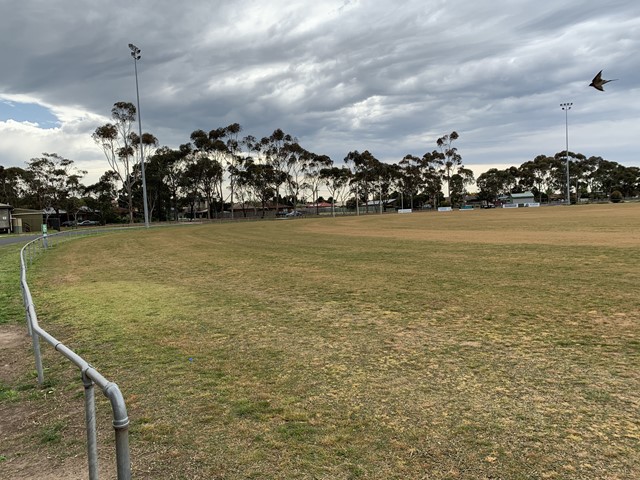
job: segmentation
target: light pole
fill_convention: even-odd
[[[142,137],[141,118],[139,95],[137,67],[137,62],[141,57],[141,50],[130,42],[129,46],[134,62],[136,85],[137,107],[138,116],[139,136],[140,162],[142,179],[143,193],[143,206],[145,223],[145,227],[149,228],[149,220],[147,200],[147,194],[145,174],[144,158]]]
[[[565,122],[566,144],[566,179],[567,185],[566,189],[567,201],[567,205],[570,205],[570,178],[569,169],[568,132],[568,110],[570,110],[572,106],[572,103],[563,103],[559,105],[565,112]]]

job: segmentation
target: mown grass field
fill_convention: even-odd
[[[131,421],[131,443],[134,478],[197,479],[439,479],[640,478],[640,204],[614,205],[310,219],[160,228],[69,241],[39,259],[29,275],[41,325],[83,356],[124,391]],[[69,403],[82,407],[82,386],[75,371],[47,346],[48,394],[18,387],[33,380],[32,372],[16,380],[17,402],[33,402],[33,408],[49,409],[51,421],[21,436],[16,450],[44,449],[53,457],[84,454],[82,419],[66,415]],[[99,398],[102,452],[109,463],[111,434],[107,402]]]

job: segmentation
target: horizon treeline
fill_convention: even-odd
[[[354,207],[396,198],[409,208],[463,205],[469,194],[468,188],[475,183],[479,200],[490,203],[504,195],[531,191],[541,203],[566,198],[568,177],[571,200],[608,198],[614,191],[625,197],[637,196],[640,189],[640,167],[629,167],[598,157],[563,151],[550,155],[538,155],[530,161],[504,169],[491,168],[477,177],[464,164],[455,143],[460,136],[454,131],[437,139],[433,149],[419,156],[407,154],[395,164],[379,161],[369,150],[348,152],[338,165],[328,156],[305,149],[295,137],[277,128],[271,135],[259,139],[251,135],[241,136],[242,127],[237,123],[207,131],[195,129],[190,136],[190,141],[176,148],[160,147],[157,138],[149,133],[135,134],[136,109],[132,103],[117,102],[112,109],[112,121],[96,129],[91,137],[104,153],[109,167],[96,184],[84,185],[81,181],[86,172],[78,169],[73,161],[55,153],[46,153],[27,162],[26,168],[0,166],[0,202],[17,207],[47,210],[58,214],[62,209],[72,215],[82,210],[96,212],[103,223],[134,221],[142,210],[143,188],[140,154],[144,157],[144,172],[149,219],[164,221],[177,219],[180,213],[193,217],[198,212],[208,218],[215,218],[239,205],[266,210],[322,201]],[[320,189],[328,193],[328,199],[319,195]]]

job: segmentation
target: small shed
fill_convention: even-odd
[[[535,203],[534,194],[529,191],[522,193],[514,193],[510,194],[509,199],[510,199],[510,203],[519,205],[524,204]]]
[[[7,204],[0,204],[0,233],[11,233],[11,213],[12,207]]]
[[[43,221],[43,211],[41,210],[26,209],[20,208],[14,208],[12,214],[12,218],[22,219],[22,231],[26,233],[31,232],[40,232],[42,227]]]

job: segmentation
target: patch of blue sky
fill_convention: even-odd
[[[24,103],[5,100],[0,99],[0,121],[6,121],[11,119],[17,122],[27,122],[36,124],[41,128],[46,129],[55,128],[60,126],[60,120],[47,108],[41,105],[34,103]]]

